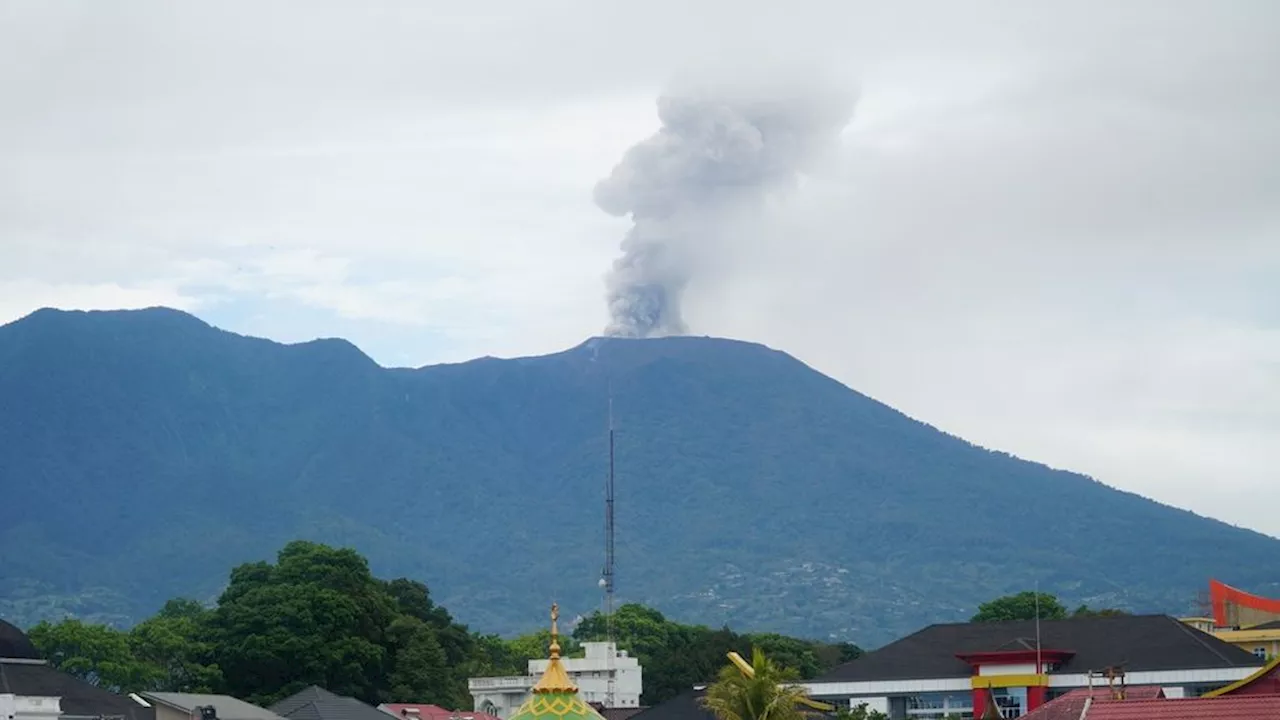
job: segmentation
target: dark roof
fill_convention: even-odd
[[[1248,630],[1271,630],[1280,629],[1280,620],[1274,620],[1260,624],[1241,629]]]
[[[657,705],[650,707],[635,715],[631,716],[631,720],[715,720],[714,716],[701,705],[701,700],[705,694],[705,688],[697,688],[685,692]]]
[[[269,709],[278,715],[295,720],[388,720],[388,714],[353,698],[338,695],[317,686],[311,686],[272,705]]]
[[[1121,665],[1127,672],[1237,667],[1258,667],[1262,662],[1250,653],[1165,615],[1105,616],[1040,622],[1041,648],[1074,652],[1059,670],[1065,672],[1083,672]],[[1029,637],[1033,648],[1036,631],[1034,620],[985,623],[937,624],[839,666],[811,683],[969,677],[972,669],[955,654],[997,651],[1026,646]]]
[[[648,707],[620,707],[616,708],[595,708],[605,720],[629,720],[648,709]]]
[[[630,716],[630,720],[716,720],[714,715],[700,703],[705,695],[705,685],[690,690],[660,704],[647,708],[636,714]],[[835,717],[829,714],[811,711],[800,708],[805,717],[815,720]]]
[[[146,707],[127,697],[109,692],[44,664],[26,661],[22,662],[0,662],[0,693],[30,696],[59,697],[63,716],[90,716],[123,717],[129,720],[155,720],[154,708]]]
[[[0,659],[40,659],[40,655],[25,633],[15,626],[0,619]]]

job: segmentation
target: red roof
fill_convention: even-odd
[[[1280,718],[1280,695],[1226,696],[1210,698],[1147,700],[1099,703],[1091,707],[1085,716],[1085,720],[1262,720],[1270,718]]]
[[[467,710],[450,710],[430,704],[394,703],[388,703],[378,706],[379,710],[402,719],[412,720],[417,717],[423,720],[449,720],[453,719],[462,720],[500,720],[494,716],[485,713]]]
[[[1164,696],[1160,686],[1130,686],[1125,688],[1125,701],[1117,701],[1113,699],[1111,690],[1105,687],[1083,688],[1073,690],[1043,705],[1030,713],[1022,716],[1023,720],[1079,720],[1086,701],[1092,697],[1091,707],[1095,708],[1104,703],[1113,703],[1155,700]],[[1088,717],[1093,718],[1092,709]]]

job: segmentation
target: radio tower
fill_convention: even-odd
[[[606,670],[607,684],[605,708],[613,708],[615,703],[615,687],[616,683],[614,661],[616,654],[616,641],[614,623],[614,509],[615,453],[612,387],[610,382],[608,390],[608,441],[609,463],[605,489],[605,562],[600,583],[604,592],[606,631],[606,639],[610,644]]]

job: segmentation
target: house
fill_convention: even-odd
[[[435,705],[425,704],[395,703],[385,703],[378,706],[378,710],[404,720],[499,720],[494,716],[479,712],[467,710],[449,710]]]
[[[1099,673],[1123,674],[1130,685],[1158,685],[1166,697],[1198,696],[1249,677],[1262,667],[1262,661],[1250,653],[1165,615],[1091,617],[1039,622],[1025,621],[933,625],[836,668],[825,676],[803,683],[814,698],[851,706],[863,703],[894,718],[942,718],[949,714],[981,717],[988,704],[995,703],[1002,717],[1018,717],[1068,692],[1097,683]]]
[[[387,720],[387,713],[354,698],[338,695],[317,686],[311,686],[272,705],[269,710],[278,716],[292,720]]]
[[[280,716],[268,710],[227,695],[167,692],[144,692],[139,695],[155,708],[155,720],[189,720],[201,718],[201,708],[213,707],[219,720],[281,720]]]
[[[1276,658],[1251,676],[1197,698],[1167,698],[1160,687],[1120,688],[1113,687],[1075,690],[1046,704],[1025,716],[1024,720],[1254,720],[1262,718],[1280,718],[1280,658]]]
[[[1280,600],[1262,597],[1230,586],[1216,580],[1211,580],[1209,590],[1209,604],[1212,609],[1213,617],[1198,617],[1182,618],[1183,622],[1252,653],[1265,661],[1280,655]]]
[[[155,720],[154,709],[132,699],[105,690],[48,666],[27,636],[15,626],[0,620],[0,720],[81,720],[91,718],[102,720]]]

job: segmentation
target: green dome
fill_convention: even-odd
[[[553,603],[551,613],[552,625],[549,663],[542,677],[532,690],[532,696],[515,711],[507,720],[603,720],[601,715],[580,698],[578,689],[566,672],[561,662],[557,627],[558,607]]]
[[[531,698],[521,705],[508,720],[603,720],[602,716],[593,708],[585,703],[575,689],[574,692],[534,692]]]

